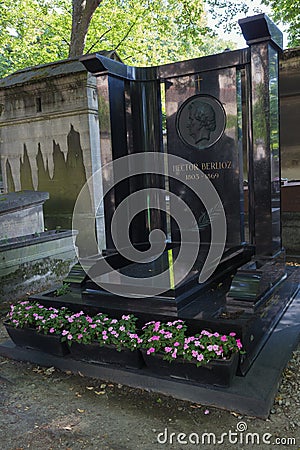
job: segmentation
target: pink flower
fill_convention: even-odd
[[[152,336],[149,340],[150,341],[158,341],[160,338],[160,336],[154,335],[156,336]]]
[[[236,334],[235,332],[231,332],[229,335],[233,337],[237,335]]]
[[[155,348],[152,347],[148,349],[147,352],[148,355],[155,352]]]
[[[176,348],[172,354],[172,358],[175,358],[173,359],[177,358],[177,350]]]
[[[91,323],[90,328],[94,328],[92,329],[96,328],[97,325],[96,324],[92,324]]]
[[[209,414],[210,412],[207,408],[204,412],[205,415]]]
[[[68,332],[70,331],[65,330],[62,331],[62,336],[64,336],[70,333]]]
[[[159,329],[160,327],[160,322],[156,322],[153,329],[156,333]]]
[[[83,335],[82,334],[78,334],[77,338],[80,340],[81,338],[82,340]]]
[[[236,343],[238,348],[241,349],[242,348],[242,344],[240,340],[241,339],[236,339]]]
[[[211,336],[211,333],[206,330],[202,330],[201,333],[202,335]]]
[[[52,326],[49,331],[50,333],[54,333],[55,331],[55,330]]]
[[[172,348],[170,347],[165,347],[165,351],[166,353],[170,353],[172,350]]]
[[[156,322],[152,321],[147,323],[142,327],[142,329],[146,329],[148,325],[154,324]]]
[[[198,354],[197,359],[198,361],[202,361],[204,358],[203,354]]]
[[[138,339],[138,335],[137,334],[129,333],[128,334],[131,339]]]
[[[227,337],[228,336],[225,335],[221,336],[221,340],[222,342],[226,342],[227,341]]]
[[[68,317],[68,322],[71,323],[74,321],[73,317]]]
[[[129,315],[125,316],[127,315],[122,315],[122,319],[125,320],[129,320],[130,318],[130,316]]]
[[[67,337],[68,340],[72,340],[73,338],[73,336],[69,333]]]
[[[180,346],[180,343],[179,342],[175,342],[174,345],[176,347]]]
[[[121,331],[125,331],[125,327],[123,326],[122,326],[118,329]]]

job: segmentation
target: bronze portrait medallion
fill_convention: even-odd
[[[210,147],[213,145],[220,139],[224,132],[226,124],[226,114],[221,102],[212,96],[199,94],[189,98],[181,105],[177,113],[176,120],[176,130],[181,140],[187,145],[197,149],[205,149]]]

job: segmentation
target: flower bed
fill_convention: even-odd
[[[164,323],[157,321],[149,322],[143,326],[141,330],[136,329],[138,318],[131,314],[125,315],[118,319],[109,317],[105,314],[99,313],[92,317],[82,311],[74,313],[66,308],[48,308],[35,302],[24,301],[12,306],[6,322],[7,329],[11,337],[17,345],[22,345],[22,338],[19,333],[17,339],[12,332],[14,328],[17,332],[31,330],[31,340],[35,331],[38,340],[40,336],[56,336],[62,344],[67,345],[73,357],[77,359],[100,363],[119,364],[123,366],[138,368],[142,367],[143,363],[140,351],[144,354],[144,359],[149,369],[164,376],[173,376],[211,384],[228,385],[236,371],[238,356],[242,351],[242,344],[233,331],[227,335],[207,330],[202,330],[193,336],[189,335],[186,323],[182,319]],[[201,376],[200,366],[205,367],[204,376]],[[212,376],[212,369],[217,372],[217,377]],[[46,351],[51,352],[51,346]],[[34,343],[29,346],[34,348]],[[131,358],[127,359],[131,352]]]
[[[200,333],[193,336],[187,336],[187,327],[184,321],[180,320],[175,321],[164,323],[151,321],[142,328],[143,332],[141,336],[142,342],[142,346],[145,350],[147,355],[158,353],[162,355],[162,359],[171,362],[179,358],[189,361],[194,361],[197,366],[203,365],[217,359],[224,360],[229,359],[232,354],[240,352],[242,348],[241,340],[236,338],[236,333],[232,332],[228,335],[221,334],[217,332],[211,332],[203,329]]]

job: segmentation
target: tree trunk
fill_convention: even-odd
[[[71,40],[69,48],[69,57],[76,57],[82,55],[84,50],[86,38],[90,22],[93,15],[96,9],[100,4],[102,0],[73,0],[72,5],[72,25]]]

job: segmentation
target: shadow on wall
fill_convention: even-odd
[[[59,145],[53,139],[53,162],[54,168],[53,175],[51,178],[47,160],[45,168],[45,164],[40,145],[38,143],[38,152],[36,156],[36,160],[38,175],[38,191],[44,191],[49,192],[50,197],[44,206],[45,225],[47,229],[54,229],[58,227],[66,229],[70,229],[72,224],[72,215],[75,202],[78,195],[86,180],[85,169],[83,159],[83,153],[80,141],[80,135],[71,124],[67,139],[67,148],[68,150],[66,155],[62,152]],[[26,146],[24,143],[23,160],[20,161],[20,172],[21,186],[22,190],[34,190],[33,184],[32,171]],[[9,161],[7,160],[6,165],[6,169],[8,188],[9,193],[15,191],[15,186]]]

